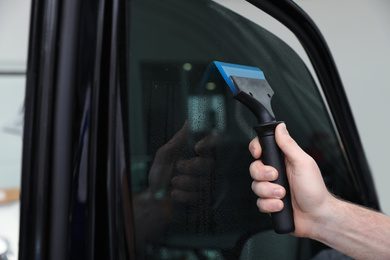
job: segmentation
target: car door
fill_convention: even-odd
[[[204,86],[199,85],[208,64],[216,60],[262,68],[275,93],[272,103],[277,120],[285,121],[291,134],[303,148],[316,159],[328,187],[340,197],[370,207],[379,208],[371,177],[350,110],[332,58],[316,27],[292,1],[252,1],[256,5],[274,16],[294,32],[307,50],[317,74],[313,75],[291,47],[262,27],[212,1],[187,0],[77,1],[36,0],[33,5],[27,81],[22,177],[20,249],[20,259],[36,258],[41,259],[211,259],[310,259],[327,247],[317,242],[274,233],[268,215],[258,212],[255,195],[251,192],[248,168],[252,159],[246,147],[255,134],[256,121],[250,111],[231,98],[225,86],[218,81],[210,81]],[[318,76],[320,87],[313,78]]]

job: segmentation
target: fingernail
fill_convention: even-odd
[[[181,160],[177,162],[176,165],[176,169],[180,172],[184,170],[185,162],[182,160]]]
[[[277,198],[282,198],[283,194],[283,190],[281,189],[278,189],[274,190],[274,196]]]
[[[252,147],[250,150],[250,151],[253,157],[254,153],[255,155],[256,149],[257,148]]]
[[[278,201],[274,203],[273,206],[275,211],[279,211],[283,209],[283,206],[282,201]]]
[[[275,173],[272,171],[270,171],[265,174],[268,181],[269,180],[274,180],[275,178]]]
[[[289,134],[288,129],[287,131],[286,124],[284,123],[279,124],[281,125],[281,132],[285,134]]]
[[[172,187],[175,187],[177,183],[178,182],[177,177],[173,177],[175,178],[172,178],[171,183]]]

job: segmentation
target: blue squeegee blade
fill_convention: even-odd
[[[227,63],[216,61],[213,62],[221,74],[227,84],[231,90],[233,94],[236,94],[238,91],[230,77],[233,76],[248,78],[265,79],[264,73],[258,68],[257,67],[253,67],[241,65]]]

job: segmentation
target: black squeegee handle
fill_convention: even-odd
[[[265,124],[254,127],[257,133],[262,150],[262,161],[265,165],[269,165],[274,167],[278,172],[278,179],[273,182],[283,186],[286,190],[286,195],[282,200],[284,204],[284,208],[279,212],[275,213],[271,213],[273,227],[276,233],[283,234],[289,233],[293,232],[295,228],[294,223],[293,212],[289,185],[287,177],[285,164],[284,157],[283,153],[277,145],[275,139],[275,129],[277,125],[282,122],[273,122]]]

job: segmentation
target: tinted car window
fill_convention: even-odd
[[[257,123],[250,111],[231,97],[223,82],[213,81],[203,86],[199,84],[208,64],[215,60],[258,67],[262,70],[275,93],[272,104],[277,119],[286,122],[290,133],[302,147],[316,160],[322,171],[324,179],[330,189],[339,196],[353,201],[360,196],[325,104],[310,73],[296,53],[282,41],[259,26],[211,1],[195,0],[133,0],[129,6],[127,22],[128,79],[127,96],[123,97],[129,108],[126,118],[130,126],[128,147],[130,152],[131,168],[127,178],[131,181],[137,252],[140,257],[156,259],[247,259],[271,256],[276,259],[309,259],[322,248],[315,243],[288,235],[282,236],[274,234],[268,214],[261,214],[256,207],[256,197],[250,189],[252,180],[249,175],[248,168],[253,159],[247,149],[250,140],[255,137],[254,127]]]

